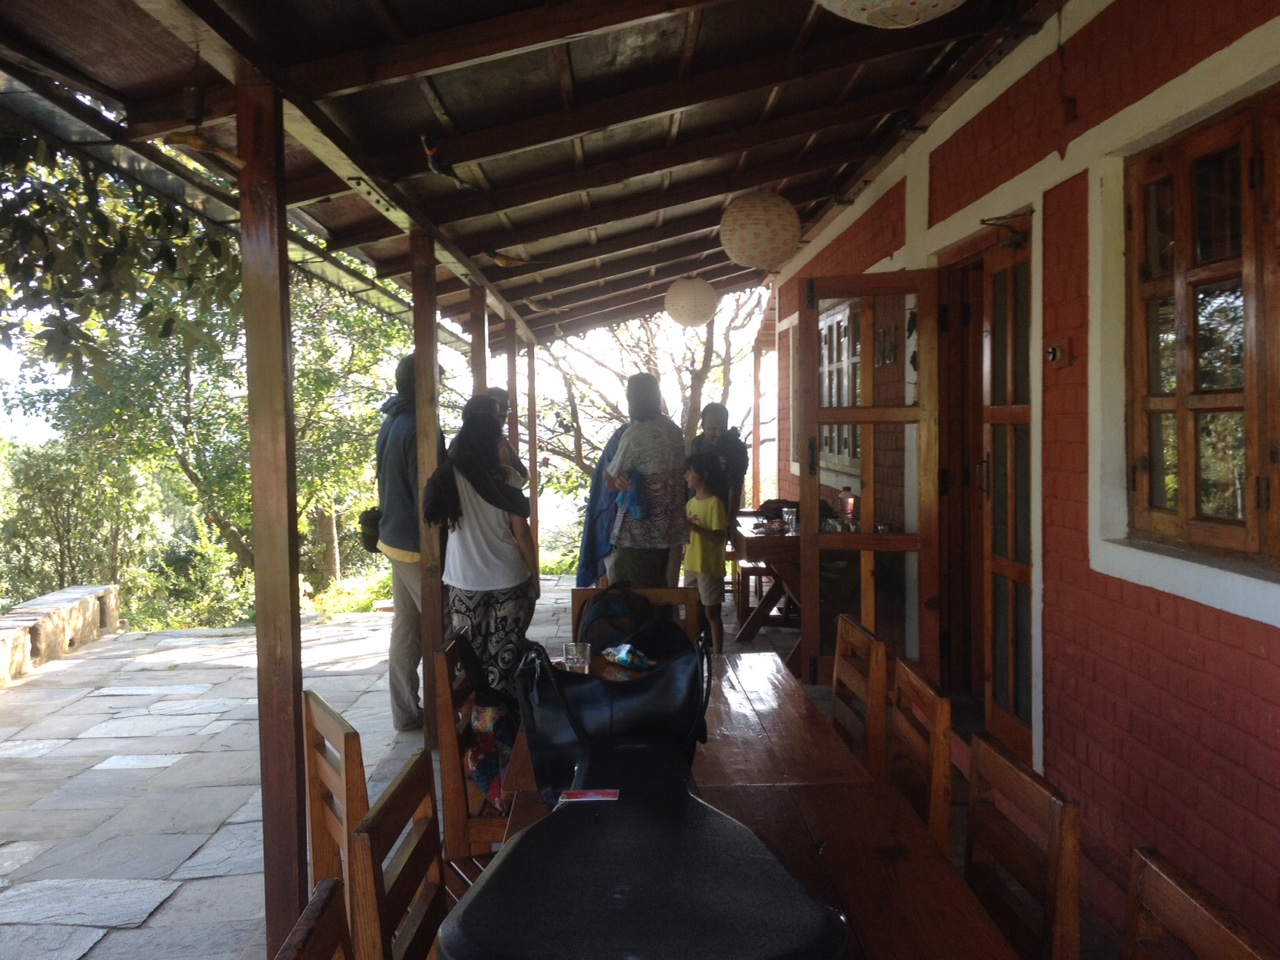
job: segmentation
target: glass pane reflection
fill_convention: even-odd
[[[1232,390],[1244,388],[1244,374],[1243,356],[1245,333],[1242,281],[1238,278],[1226,282],[1201,286],[1195,289],[1196,322],[1197,390]]]
[[[1201,516],[1218,519],[1244,520],[1245,472],[1244,428],[1245,420],[1243,412],[1225,413],[1199,414],[1197,418],[1197,480],[1199,512]]]

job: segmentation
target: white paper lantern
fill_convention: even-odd
[[[943,15],[960,6],[965,0],[818,0],[819,4],[839,16],[874,27],[885,28],[901,28],[914,26]]]
[[[775,271],[795,252],[801,236],[801,223],[796,210],[784,197],[768,191],[757,191],[738,198],[731,202],[722,216],[720,224],[720,240],[725,252],[734,263],[747,267]]]
[[[698,278],[681,278],[672,283],[665,296],[664,307],[668,315],[679,324],[688,327],[696,327],[706,324],[714,316],[718,303],[719,295],[713,286],[705,280]]]

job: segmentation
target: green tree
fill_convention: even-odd
[[[118,583],[125,598],[147,595],[155,584],[145,562],[156,546],[159,534],[154,518],[158,498],[143,476],[123,461],[90,444],[75,445],[56,440],[39,447],[17,447],[9,457],[3,500],[6,507],[0,520],[0,540],[6,547],[0,554],[0,578],[9,604],[77,584]]]

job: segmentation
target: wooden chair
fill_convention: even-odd
[[[856,733],[860,730],[866,767],[874,777],[882,779],[886,776],[887,756],[887,658],[885,644],[843,613],[838,619],[837,640],[833,671],[832,721],[836,730],[854,752],[858,752]]]
[[[348,928],[342,880],[332,878],[321,881],[316,887],[304,912],[294,925],[280,949],[275,956],[275,960],[356,960]]]
[[[1267,945],[1230,917],[1220,903],[1203,891],[1182,872],[1154,849],[1140,848],[1134,850],[1131,874],[1123,953],[1126,960],[1153,960],[1164,957],[1193,955],[1205,960],[1280,960],[1280,953]],[[1180,942],[1171,954],[1167,941],[1170,937]]]
[[[1023,960],[1078,960],[1080,949],[1079,888],[1080,876],[1080,810],[1077,801],[1064,797],[1041,777],[993,740],[977,734],[973,739],[970,763],[970,794],[965,851],[965,879]]]
[[[349,848],[351,833],[368,812],[369,804],[359,733],[315,691],[304,691],[304,730],[307,790],[310,831],[310,874],[313,887],[325,879],[346,877],[344,865],[350,862]],[[349,914],[351,891],[349,882],[345,891]]]
[[[896,662],[889,728],[889,779],[903,791],[925,823],[931,836],[949,858],[951,852],[951,802],[952,790],[950,752],[951,723],[949,702],[905,660]]]
[[[701,609],[697,589],[693,587],[679,587],[675,588],[650,588],[636,589],[632,591],[647,598],[653,606],[670,605],[673,609],[673,617],[693,643],[699,638]],[[571,596],[571,620],[576,630],[582,608],[588,599],[599,593],[603,588],[573,588]],[[555,655],[558,651],[548,651]]]
[[[441,852],[440,825],[436,810],[434,771],[431,752],[418,752],[409,760],[352,834],[348,882],[352,885],[350,922],[356,960],[397,960],[426,956],[449,906]]]
[[[440,738],[440,777],[445,857],[462,870],[467,860],[474,860],[474,868],[467,874],[473,878],[492,857],[494,844],[500,844],[505,836],[508,819],[488,804],[466,767],[465,758],[471,723],[471,713],[475,698],[474,687],[462,664],[456,644],[464,640],[456,640],[437,653],[435,670],[437,721]]]

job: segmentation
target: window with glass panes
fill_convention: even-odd
[[[858,406],[858,374],[861,356],[859,309],[857,302],[846,302],[822,315],[819,320],[820,349],[819,382],[819,403],[823,408]],[[819,443],[821,461],[829,467],[853,469],[859,457],[859,436],[857,428],[849,425],[825,425],[820,428]]]
[[[1127,246],[1129,301],[1129,421],[1131,524],[1134,534],[1178,545],[1251,553],[1268,550],[1262,515],[1269,500],[1271,480],[1263,458],[1277,459],[1265,428],[1260,387],[1267,373],[1257,288],[1265,266],[1256,236],[1262,192],[1256,188],[1261,161],[1256,149],[1261,112],[1256,108],[1191,133],[1131,159],[1127,169]],[[1270,553],[1280,546],[1272,536]]]

